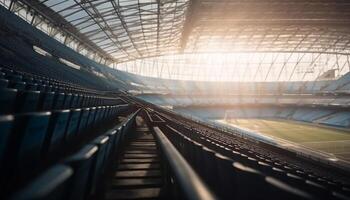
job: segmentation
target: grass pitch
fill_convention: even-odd
[[[223,120],[218,120],[219,122],[229,124],[233,124],[245,128],[256,131],[263,134],[279,138],[293,142],[298,143],[310,148],[322,151],[333,154],[336,156],[344,159],[350,161],[350,131],[340,130],[331,128],[327,128],[311,124],[303,123],[292,121],[268,119],[229,119],[225,121]]]

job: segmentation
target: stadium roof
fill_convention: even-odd
[[[40,14],[46,21],[65,33],[65,35],[78,40],[80,44],[112,62],[123,62],[140,58],[145,58],[178,53],[239,52],[295,52],[349,54],[350,44],[350,2],[346,0],[219,0],[19,0],[18,2],[26,6],[36,14]]]

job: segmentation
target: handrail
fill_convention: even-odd
[[[164,154],[175,177],[179,184],[179,187],[184,194],[186,199],[193,200],[212,200],[217,199],[210,191],[209,189],[201,179],[187,162],[181,155],[173,145],[159,128],[160,127],[154,127],[155,136],[159,143],[161,149]]]

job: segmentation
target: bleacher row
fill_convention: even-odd
[[[52,79],[28,74],[23,72],[16,71],[5,68],[0,68],[0,114],[19,113],[41,111],[45,111],[55,109],[61,109],[80,108],[87,107],[116,105],[124,103],[122,99],[115,97],[108,97],[98,94],[102,92],[82,88]]]
[[[160,115],[165,119],[166,123],[156,124],[161,127],[167,136],[210,187],[221,199],[264,199],[268,198],[279,199],[350,199],[350,188],[349,183],[337,180],[331,177],[319,175],[314,171],[310,171],[307,167],[303,168],[296,164],[286,161],[282,156],[266,150],[247,142],[231,136],[223,135],[199,125],[183,120],[175,120],[174,116],[164,115]]]
[[[118,97],[101,95],[98,91],[91,90],[48,78],[31,75],[5,68],[0,68],[0,75],[4,84],[0,91],[0,171],[0,185],[1,189],[0,198],[7,198],[12,193],[16,192],[21,187],[32,180],[36,176],[40,175],[44,170],[63,159],[66,164],[72,167],[73,171],[61,165],[52,168],[45,174],[54,180],[54,173],[70,173],[73,177],[80,176],[80,169],[84,170],[84,163],[91,158],[98,154],[105,154],[101,145],[105,143],[109,147],[108,154],[112,154],[110,147],[116,142],[114,129],[101,136],[90,142],[97,145],[85,146],[76,154],[68,158],[62,158],[68,151],[73,149],[91,135],[94,130],[99,131],[98,127],[107,123],[116,123],[120,114],[126,111],[130,112],[130,106],[125,101]],[[79,192],[80,180],[76,180],[76,194],[78,199],[82,199]],[[17,84],[20,78],[26,80],[25,87],[17,87],[22,84]],[[50,183],[47,178],[47,188],[52,184],[61,184],[60,180]],[[50,88],[54,88],[54,91],[46,91],[46,84]],[[42,198],[29,198],[23,195],[20,199],[38,199]],[[33,195],[45,195],[40,190]],[[34,82],[36,88],[28,87]],[[37,91],[41,85],[45,90]],[[130,117],[125,123],[130,123]],[[30,85],[28,78],[32,78]],[[95,171],[101,171],[100,167]],[[44,84],[44,80],[49,82]]]

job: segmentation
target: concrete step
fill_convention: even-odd
[[[113,179],[112,182],[112,187],[115,188],[138,188],[155,187],[160,187],[162,184],[162,179],[160,178],[123,178],[119,178],[117,179]]]
[[[146,158],[144,159],[123,159],[119,162],[122,164],[133,163],[158,163],[159,161],[159,159],[157,158]]]
[[[133,159],[140,158],[155,158],[159,156],[156,154],[124,154],[124,158],[135,158]]]
[[[161,171],[159,170],[130,170],[126,171],[118,171],[116,172],[114,177],[117,178],[141,178],[141,177],[145,178],[158,177],[156,178],[161,177]]]
[[[123,200],[142,199],[154,199],[159,197],[161,189],[156,187],[157,188],[148,188],[130,189],[126,189],[120,190],[116,189],[109,191],[106,195],[106,200]]]
[[[154,169],[158,169],[160,168],[160,164],[156,163],[136,163],[138,164],[132,163],[134,164],[119,164],[118,166],[118,170],[138,170],[142,169],[143,170]]]

